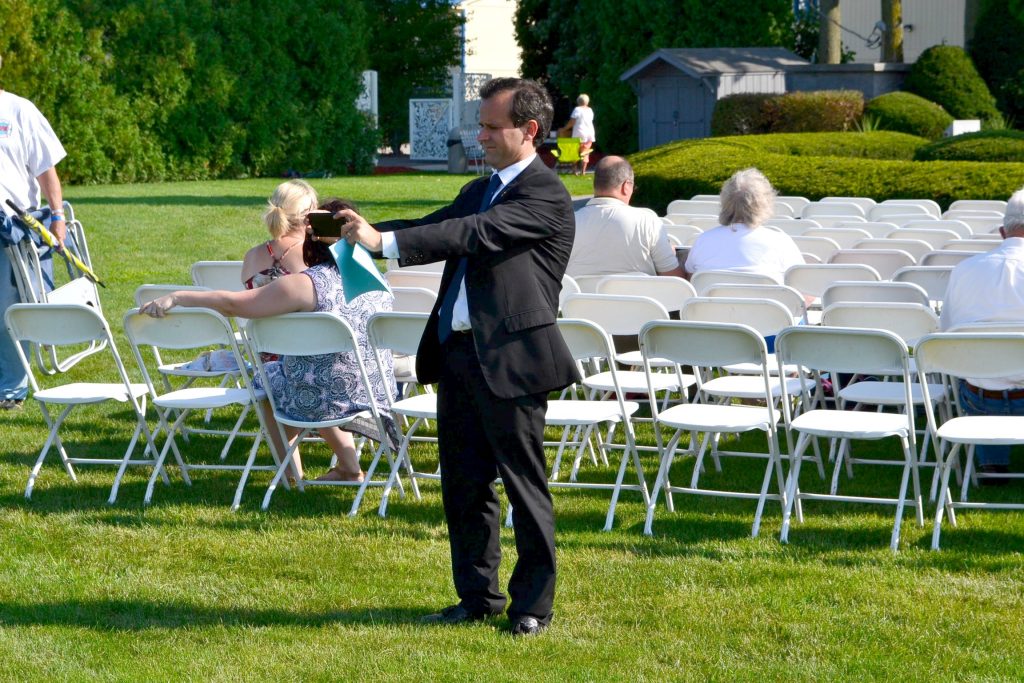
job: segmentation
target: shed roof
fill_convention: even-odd
[[[662,61],[676,68],[694,78],[720,74],[780,72],[790,67],[806,65],[810,63],[791,51],[778,47],[750,47],[746,48],[704,48],[682,49],[659,49],[629,69],[620,76],[620,80],[629,80],[639,75],[655,62]]]

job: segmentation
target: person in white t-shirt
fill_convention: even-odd
[[[638,272],[654,275],[683,276],[675,251],[662,227],[662,220],[650,209],[628,206],[635,187],[633,169],[625,158],[608,155],[595,166],[594,183],[595,196],[575,213],[576,233],[566,273],[573,277]]]
[[[53,210],[49,229],[63,246],[67,227],[62,212],[63,202],[62,189],[55,167],[67,154],[47,120],[30,101],[0,88],[0,205],[4,212],[0,219],[6,221],[10,212],[5,200],[10,199],[21,209],[38,209],[41,192]],[[0,409],[10,410],[21,407],[27,394],[27,378],[12,340],[7,334],[0,334]],[[18,302],[18,293],[13,277],[12,265],[5,249],[0,249],[0,317],[13,304]]]
[[[1007,204],[1000,233],[1004,238],[999,247],[964,260],[954,268],[950,276],[940,318],[940,329],[946,330],[973,323],[987,322],[1024,323],[1024,187],[1013,194]],[[1008,376],[997,378],[960,378],[959,383],[960,404],[965,415],[1024,415],[1024,376]],[[976,445],[975,460],[978,471],[984,474],[997,475],[1009,472],[1010,446]],[[1006,485],[1010,480],[996,476],[979,478],[980,485]]]
[[[781,284],[786,270],[791,266],[805,263],[798,247],[788,235],[783,232],[760,226],[774,211],[775,190],[765,176],[754,167],[736,172],[723,186],[720,197],[721,207],[719,218],[721,225],[698,236],[693,245],[684,266],[688,277],[697,272],[707,270],[729,270],[767,275]]]
[[[589,96],[581,93],[577,99],[577,105],[570,114],[570,120],[564,128],[572,127],[571,137],[580,139],[580,168],[579,175],[585,174],[587,168],[589,155],[596,140],[596,131],[594,125],[594,112],[589,106]]]

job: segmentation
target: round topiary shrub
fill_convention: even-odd
[[[771,133],[827,132],[852,130],[857,120],[861,118],[864,107],[863,95],[860,91],[846,90],[824,90],[805,92],[792,92],[770,99],[764,103],[763,108]]]
[[[940,105],[956,119],[980,119],[984,121],[992,120],[999,115],[994,98],[968,55],[962,48],[948,45],[936,45],[926,50],[913,66],[903,85],[906,91],[914,93]]]
[[[1024,131],[1001,130],[999,131],[985,131],[946,138],[921,147],[915,153],[915,160],[922,161],[949,160],[955,161],[1024,162]]]
[[[940,105],[908,92],[891,92],[868,101],[863,114],[874,119],[880,129],[902,132],[931,139],[939,138],[953,119]]]

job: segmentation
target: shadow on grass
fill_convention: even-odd
[[[214,608],[174,601],[120,600],[68,600],[40,603],[0,602],[0,624],[7,626],[68,626],[120,631],[139,631],[151,629],[192,628],[205,626],[250,627],[298,626],[307,627],[358,625],[389,627],[399,625],[417,624],[431,610],[400,607],[377,609],[341,609],[322,612],[308,612],[280,609]]]

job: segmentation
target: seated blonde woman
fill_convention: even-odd
[[[305,270],[306,266],[303,260],[302,246],[305,240],[306,214],[318,206],[316,191],[304,180],[290,180],[278,185],[268,202],[268,207],[262,217],[271,239],[249,250],[244,257],[242,271],[242,280],[246,289],[254,289],[265,285],[277,278]]]
[[[179,291],[145,304],[140,312],[158,318],[176,306],[208,307],[230,317],[259,318],[294,312],[328,311],[340,315],[352,327],[363,358],[373,358],[366,331],[369,319],[375,312],[392,310],[393,297],[389,292],[373,291],[346,302],[338,268],[326,244],[315,239],[307,226],[301,251],[306,269],[300,273],[284,275],[261,287],[248,291]],[[267,363],[266,368],[271,387],[265,387],[274,397],[279,409],[290,418],[306,421],[338,419],[370,409],[370,398],[359,381],[353,353],[321,356],[291,356]],[[373,439],[389,438],[395,444],[397,434],[387,408],[396,391],[391,355],[384,353],[385,372],[382,377],[374,362],[365,363],[376,403],[383,416],[389,432],[387,437],[378,434],[374,424],[349,423],[349,428]],[[359,464],[352,432],[327,427],[318,431],[337,456],[337,464],[317,480],[361,482],[364,475]],[[268,406],[263,406],[278,453],[284,453],[284,444],[279,443],[277,425]],[[340,200],[328,200],[320,208],[335,213],[343,208],[355,209],[350,203]],[[293,476],[301,476],[301,460],[296,449]],[[294,440],[298,431],[286,427],[287,438]],[[354,381],[336,381],[348,377]]]
[[[765,176],[754,167],[737,172],[724,183],[720,196],[721,208],[719,219],[721,225],[705,232],[697,237],[684,265],[686,277],[703,270],[730,270],[767,275],[782,284],[786,270],[793,265],[805,263],[800,250],[790,236],[780,231],[762,227],[763,222],[773,215],[776,192]]]

